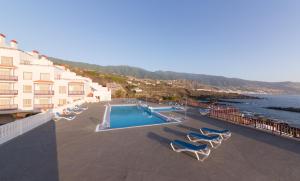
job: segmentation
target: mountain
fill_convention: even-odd
[[[197,81],[202,84],[212,86],[221,89],[225,89],[253,92],[279,93],[290,94],[300,94],[300,82],[269,82],[255,81],[245,80],[237,78],[229,78],[221,76],[216,76],[201,74],[183,73],[168,71],[149,71],[141,68],[128,66],[124,65],[118,66],[102,66],[98,65],[79,62],[71,61],[50,57],[50,60],[57,64],[66,64],[75,67],[106,73],[116,74],[128,76],[132,76],[138,78],[150,79],[167,80],[176,80],[180,79]]]

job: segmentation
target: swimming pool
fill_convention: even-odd
[[[154,125],[165,124],[174,123],[179,121],[174,120],[162,115],[156,111],[152,113],[138,106],[134,105],[132,106],[111,106],[110,113],[108,111],[109,117],[108,122],[110,122],[105,125],[109,125],[103,130],[119,129],[124,128],[137,127]]]

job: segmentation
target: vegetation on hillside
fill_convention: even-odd
[[[58,64],[66,64],[75,67],[96,72],[100,72],[104,74],[114,74],[126,76],[130,76],[135,77],[141,79],[166,80],[183,80],[196,81],[201,84],[218,88],[224,89],[228,89],[252,92],[280,93],[289,93],[294,94],[300,93],[300,83],[290,82],[270,82],[250,81],[241,79],[233,78],[228,78],[220,76],[215,76],[199,74],[183,73],[174,72],[168,71],[157,71],[153,72],[145,70],[140,68],[127,66],[103,66],[92,64],[78,62],[68,61],[60,59],[50,57],[50,60]]]

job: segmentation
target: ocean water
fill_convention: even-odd
[[[231,103],[223,102],[228,105],[232,105],[239,108],[242,111],[254,113],[270,118],[276,119],[282,121],[289,123],[291,125],[296,125],[298,128],[300,125],[300,113],[286,112],[288,111],[273,110],[265,108],[266,107],[274,106],[275,107],[295,107],[300,108],[300,95],[254,95],[256,96],[264,99],[235,99],[231,101],[237,101],[242,103]]]

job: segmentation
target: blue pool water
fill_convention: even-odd
[[[140,126],[147,125],[160,124],[165,123],[167,122],[163,119],[150,113],[145,111],[145,110],[136,106],[113,106],[111,107],[110,118],[110,127],[111,129],[116,128],[122,128]]]

